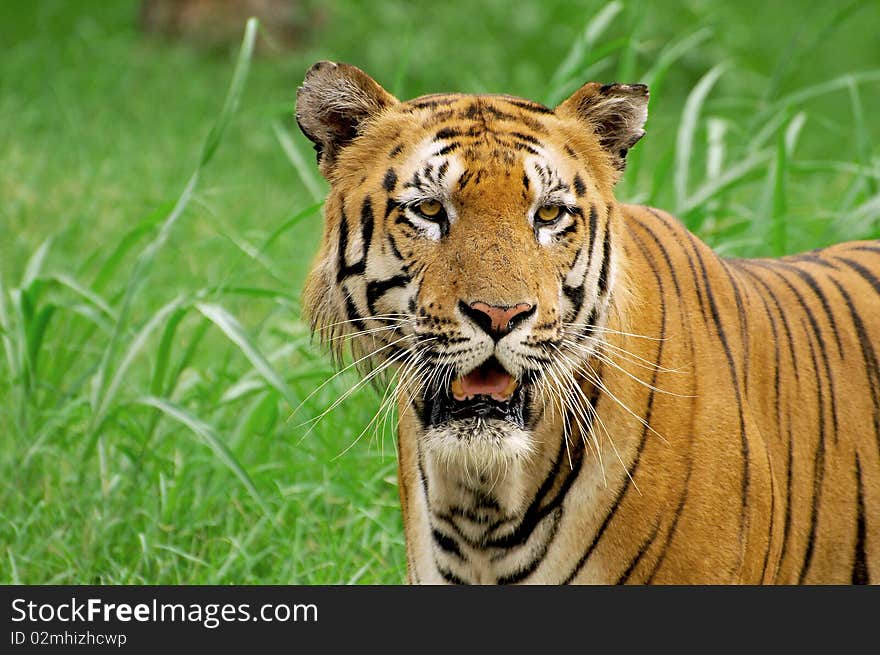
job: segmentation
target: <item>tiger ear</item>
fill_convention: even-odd
[[[578,120],[588,123],[618,170],[624,170],[626,155],[629,149],[645,135],[644,125],[647,119],[647,108],[649,97],[648,86],[641,84],[603,84],[592,82],[584,85],[555,109],[558,114],[568,115]]]
[[[301,130],[315,145],[319,166],[325,177],[330,173],[340,150],[360,134],[367,121],[398,101],[369,76],[355,66],[327,61],[320,61],[311,66],[306,73],[302,86],[297,89],[296,120]]]

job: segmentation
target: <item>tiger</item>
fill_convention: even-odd
[[[328,182],[321,244],[304,285],[302,304],[312,330],[335,352],[367,366],[362,379],[392,375],[387,403],[396,410],[398,475],[408,582],[415,584],[857,584],[880,582],[880,241],[854,241],[781,258],[722,258],[665,210],[617,202],[613,190],[624,171],[628,152],[644,136],[649,93],[646,85],[588,82],[554,108],[512,95],[438,93],[401,102],[356,66],[320,60],[308,70],[296,96],[295,120],[316,151],[319,170]]]

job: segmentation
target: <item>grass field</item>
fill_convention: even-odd
[[[509,92],[553,104],[588,79],[648,82],[652,90],[648,135],[633,152],[617,197],[668,208],[722,253],[739,256],[783,254],[847,239],[880,237],[880,5],[871,1],[842,3],[684,2],[674,11],[665,3],[543,1],[518,5],[501,1],[329,3],[319,24],[295,54],[250,56],[247,51],[206,53],[140,35],[136,29],[136,2],[38,0],[0,5],[0,518],[0,583],[398,583],[404,580],[403,534],[398,509],[393,431],[355,441],[378,407],[377,393],[364,389],[308,427],[357,378],[341,376],[302,403],[332,372],[328,359],[312,345],[300,317],[298,294],[321,231],[319,203],[326,188],[292,119],[295,90],[308,64],[323,57],[358,64],[401,98],[436,91]]]

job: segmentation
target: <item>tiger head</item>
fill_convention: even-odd
[[[329,343],[351,342],[356,359],[371,363],[374,371],[397,370],[402,405],[411,406],[426,447],[443,454],[508,460],[526,457],[535,447],[537,421],[567,390],[564,381],[586,376],[584,365],[600,340],[623,269],[623,255],[615,246],[617,210],[612,190],[623,169],[627,152],[643,135],[649,95],[646,86],[588,83],[554,109],[510,95],[436,94],[401,103],[357,67],[321,61],[310,68],[298,92],[296,118],[304,134],[315,144],[320,170],[330,183],[323,242],[305,287],[304,304],[314,329]]]

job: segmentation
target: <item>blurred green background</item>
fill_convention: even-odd
[[[298,292],[322,230],[318,204],[326,187],[315,171],[312,151],[292,122],[295,90],[312,61],[330,59],[357,64],[402,99],[437,91],[506,92],[554,104],[587,80],[648,82],[652,90],[648,135],[635,150],[617,197],[672,210],[718,251],[735,256],[780,255],[847,239],[880,237],[880,38],[880,2],[605,2],[468,0],[444,2],[301,2],[296,5],[304,28],[290,50],[262,37],[237,105],[213,155],[199,168],[201,147],[222,110],[239,45],[206,47],[141,31],[138,2],[15,0],[0,4],[0,576],[3,583],[402,583],[405,569],[391,421],[357,439],[380,405],[376,391],[359,390],[308,428],[358,378],[342,375],[308,397],[333,371],[300,322]],[[197,185],[183,193],[197,167]]]

